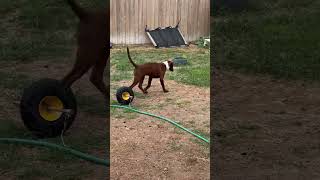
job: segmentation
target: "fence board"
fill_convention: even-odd
[[[196,40],[200,37],[209,35],[210,31],[210,0],[110,0],[110,14],[111,42],[115,44],[138,44],[151,43],[144,31],[146,25],[151,29],[159,27],[174,26],[181,18],[180,27],[181,31],[187,41],[192,41]]]

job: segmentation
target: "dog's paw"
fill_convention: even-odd
[[[168,90],[164,90],[164,93],[170,92]]]
[[[148,92],[146,91],[142,92],[145,94],[148,94]]]

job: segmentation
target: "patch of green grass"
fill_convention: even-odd
[[[111,106],[113,104],[114,105],[118,105],[118,101],[116,100],[111,100],[110,102]]]
[[[208,65],[209,66],[195,67],[186,67],[178,69],[174,74],[170,74],[169,77],[172,81],[173,80],[187,84],[196,85],[196,86],[205,87],[209,87],[210,85],[210,66]]]
[[[0,11],[3,16],[1,23],[0,28],[5,30],[0,32],[0,61],[19,61],[28,62],[43,59],[47,59],[51,57],[63,57],[70,56],[71,49],[75,46],[75,31],[76,33],[78,19],[64,0],[49,0],[45,1],[35,0],[26,1],[22,0],[12,1],[2,0],[1,2]],[[96,0],[89,3],[86,1],[82,1],[82,4],[86,7],[97,8],[106,2],[102,0]]]
[[[35,32],[29,33],[22,35],[14,35],[6,41],[0,41],[2,47],[0,54],[0,60],[5,61],[13,61],[30,62],[42,59],[47,59],[53,57],[65,57],[69,56],[72,49],[71,38],[70,34],[66,34],[58,31],[50,33],[51,32],[42,32],[38,31],[40,32]]]
[[[204,40],[210,37],[201,37],[196,41],[196,45],[200,48],[210,48],[210,46],[208,45],[205,46],[204,44]]]
[[[122,71],[124,72],[118,71],[120,72],[113,73],[111,76],[111,81],[115,81],[128,80],[132,79],[132,72],[126,71]]]
[[[278,7],[270,11],[263,11],[258,14],[253,12],[242,13],[236,15],[230,14],[222,17],[218,20],[212,23],[212,33],[214,36],[214,49],[216,53],[213,60],[216,65],[225,67],[225,68],[247,73],[269,74],[276,78],[314,80],[320,80],[320,54],[318,50],[320,47],[320,36],[317,34],[320,29],[320,25],[317,18],[320,14],[320,4],[315,1],[310,1],[304,2],[300,1],[291,6],[289,1],[274,1],[279,3]]]
[[[265,13],[269,13],[271,11],[282,9],[293,9],[301,7],[307,7],[318,2],[315,0],[307,0],[303,1],[297,0],[271,0],[267,1],[261,0],[241,0],[233,1],[215,0],[211,0],[211,15],[214,16],[227,16],[231,14],[235,14],[236,15],[243,12]]]
[[[42,31],[48,31],[52,32],[56,30],[64,30],[69,29],[75,27],[75,23],[76,18],[73,14],[68,5],[64,1],[58,0],[51,0],[43,1],[35,0],[31,0],[25,4],[24,8],[20,8],[20,13],[19,20],[23,26],[24,29],[28,29]]]
[[[55,57],[62,57],[68,55],[72,45],[74,42],[73,34],[75,33],[76,18],[68,8],[68,7],[64,1],[55,1],[51,0],[47,1],[41,1],[37,0],[25,1],[19,0],[9,5],[5,3],[7,7],[2,10],[7,13],[2,21],[1,28],[6,30],[1,32],[0,33],[0,44],[1,48],[0,55],[0,61],[23,61],[25,62],[37,60],[54,56]],[[7,27],[11,29],[7,31]]]
[[[1,0],[0,13],[2,15],[6,15],[6,14],[11,12],[15,10],[15,9],[21,7],[18,5],[21,5],[21,0],[12,1],[10,0]]]

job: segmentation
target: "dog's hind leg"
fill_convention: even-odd
[[[67,88],[71,87],[74,82],[82,77],[92,66],[92,64],[82,63],[76,62],[72,69],[62,80],[62,84]]]
[[[147,93],[142,87],[145,76],[143,76],[140,81],[138,86],[141,91],[145,94]]]
[[[98,60],[94,67],[93,67],[90,78],[91,83],[103,94],[107,102],[109,99],[109,91],[106,85],[103,80],[103,77],[104,71],[106,67],[107,62],[109,58],[107,59],[103,58],[99,60]]]
[[[145,93],[149,93],[146,91],[151,87],[152,77],[149,76],[148,83],[148,84],[144,89]]]
[[[139,79],[135,78],[134,79],[134,80],[131,86],[130,87],[132,90],[134,86],[135,87],[139,82]]]

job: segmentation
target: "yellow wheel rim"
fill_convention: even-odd
[[[125,100],[129,100],[130,96],[130,93],[128,92],[123,92],[122,95],[122,99]]]
[[[45,96],[40,102],[39,106],[38,107],[40,115],[44,120],[50,121],[54,121],[60,118],[62,114],[62,110],[64,109],[64,106],[62,102],[58,97],[54,96]]]

